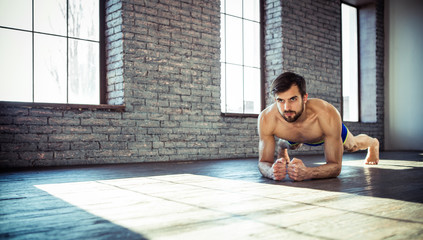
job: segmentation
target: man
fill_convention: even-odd
[[[379,164],[379,141],[364,134],[353,136],[342,122],[341,116],[334,106],[321,99],[308,99],[305,80],[302,76],[287,71],[275,79],[271,86],[271,93],[275,102],[260,113],[258,120],[259,141],[259,169],[263,176],[275,180],[283,180],[288,175],[293,181],[301,181],[311,179],[336,177],[341,173],[343,151],[354,151],[368,149],[368,153],[365,160],[365,164]],[[297,149],[302,143],[314,146],[324,144],[324,151],[326,164],[316,167],[306,167],[300,159],[296,158],[290,159],[288,155],[288,149]],[[275,136],[279,138],[277,160],[273,161],[276,143]]]

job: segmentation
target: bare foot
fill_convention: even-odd
[[[373,145],[368,148],[368,152],[366,157],[365,160],[365,164],[370,165],[377,165],[379,161],[379,141],[375,138],[373,138]]]

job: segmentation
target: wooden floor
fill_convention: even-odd
[[[257,159],[166,163],[154,163],[23,170],[0,173],[0,239],[173,239],[370,239],[423,239],[423,154],[416,152],[386,152],[381,154],[381,163],[377,166],[363,166],[364,153],[344,155],[342,175],[333,179],[293,182],[288,179],[278,182],[262,178],[257,169]],[[315,166],[323,163],[322,156],[303,156],[306,166]]]

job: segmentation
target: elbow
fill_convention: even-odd
[[[342,169],[342,165],[337,165],[334,170],[333,178],[334,177],[338,177],[340,174]]]
[[[265,177],[268,177],[269,179],[269,173],[270,169],[271,171],[272,163],[261,161],[259,161],[258,164],[258,169],[261,174]]]
[[[265,176],[265,170],[264,172],[265,165],[264,167],[265,164],[263,162],[259,161],[258,164],[258,169],[260,173],[264,176]]]

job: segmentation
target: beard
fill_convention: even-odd
[[[282,116],[286,121],[292,123],[290,122],[295,122],[302,114],[304,110],[304,104],[301,104],[302,107],[300,111],[299,112],[291,111],[284,111],[283,114],[281,113]],[[293,116],[286,116],[287,113],[294,114]]]
[[[288,122],[294,122],[300,117],[303,112],[303,108],[301,111],[297,113],[298,112],[292,111],[285,111],[283,115],[282,113],[282,117]],[[293,116],[285,116],[285,113],[295,113],[295,115]]]

